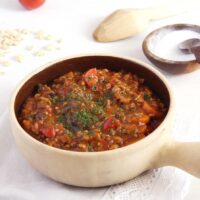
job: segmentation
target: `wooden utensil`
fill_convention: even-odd
[[[184,53],[190,53],[194,54],[195,57],[197,62],[200,63],[200,39],[196,38],[191,38],[193,39],[189,39],[184,41],[179,44],[179,49]]]
[[[147,28],[150,22],[150,21],[179,14],[196,8],[200,5],[200,2],[197,0],[188,1],[184,0],[186,1],[179,1],[175,2],[172,4],[166,4],[158,7],[146,9],[124,9],[118,10],[113,13],[106,18],[97,28],[94,32],[93,36],[97,41],[102,42],[109,42],[118,40],[126,38],[134,35],[142,31],[146,28]]]

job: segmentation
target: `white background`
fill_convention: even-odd
[[[102,53],[109,53],[133,57],[140,59],[148,63],[150,63],[143,54],[141,46],[145,35],[154,29],[167,24],[178,23],[192,23],[199,24],[200,14],[194,11],[189,13],[153,22],[150,25],[144,32],[132,38],[112,43],[98,43],[93,40],[92,33],[97,25],[101,22],[104,17],[115,10],[120,8],[135,7],[140,7],[155,6],[162,2],[175,2],[171,1],[126,0],[103,0],[99,1],[95,0],[47,0],[45,4],[40,8],[32,11],[27,11],[21,7],[17,0],[0,0],[0,29],[11,28],[26,28],[34,30],[42,29],[64,39],[64,45],[63,50],[42,58],[27,57],[23,64],[16,63],[6,69],[1,67],[6,73],[4,76],[0,76],[0,116],[2,116],[9,107],[9,103],[12,92],[18,82],[28,73],[37,67],[47,62],[63,56],[84,53],[93,53],[97,52]],[[161,71],[164,73],[171,84],[177,100],[177,107],[182,108],[182,117],[187,116],[191,116],[191,121],[188,121],[188,127],[192,122],[192,118],[195,112],[196,120],[200,122],[200,70],[194,73],[183,75],[171,75]],[[200,181],[196,179],[192,178],[192,182],[185,200],[196,200],[200,199]],[[192,125],[193,127],[188,129],[188,133],[185,133],[184,127],[181,134],[200,134],[200,125],[196,123]],[[103,196],[104,190],[100,190],[95,194],[99,197]],[[87,200],[87,191],[85,190],[82,193]],[[0,135],[3,130],[0,129]]]

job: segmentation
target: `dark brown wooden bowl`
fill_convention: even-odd
[[[200,34],[200,26],[191,24],[171,24],[173,25],[168,25],[155,30],[146,36],[143,42],[143,51],[146,57],[154,64],[164,70],[170,73],[176,74],[185,73],[189,73],[194,71],[198,69],[200,69],[200,64],[197,63],[196,60],[182,61],[178,61],[165,59],[160,57],[159,56],[154,54],[152,50],[152,46],[156,46],[163,37],[167,34],[174,31],[181,30],[188,30],[196,32]]]

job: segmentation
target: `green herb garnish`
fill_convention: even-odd
[[[98,121],[97,117],[90,112],[92,111],[87,110],[84,108],[82,109],[76,113],[76,119],[77,119],[79,124],[84,128],[88,127],[94,123]]]
[[[70,92],[70,94],[69,92],[65,98],[66,101],[83,101],[83,97],[79,94],[76,94],[72,92]]]
[[[65,129],[68,129],[68,126],[65,113],[62,113],[57,120],[58,123],[62,124]]]
[[[113,97],[113,93],[111,89],[109,90],[107,90],[104,95],[104,99],[108,100],[106,99],[112,99]]]
[[[70,114],[69,116],[68,114],[63,112],[59,117],[57,120],[58,123],[62,124],[65,129],[68,130],[72,131],[71,122],[72,118],[71,120]]]
[[[97,105],[100,106],[104,106],[104,102],[103,99],[99,98],[96,102]]]
[[[109,90],[105,92],[103,98],[100,98],[96,100],[96,104],[99,106],[103,106],[102,107],[106,106],[107,102],[108,99],[112,99],[113,97],[113,95],[112,90]]]
[[[88,144],[88,151],[94,151],[94,149],[92,145],[90,144]]]
[[[65,129],[64,133],[70,136],[71,137],[73,137],[73,133],[67,129]]]
[[[60,101],[58,97],[53,97],[51,101],[53,105],[54,105],[60,102]]]
[[[92,91],[96,91],[96,86],[92,85],[92,88],[91,86]]]
[[[91,101],[92,99],[92,98],[91,94],[87,93],[85,95],[87,101]]]
[[[146,100],[147,101],[151,99],[151,96],[149,94],[145,93],[144,96],[144,100]]]
[[[87,130],[85,130],[84,133],[86,135],[92,135],[92,132]]]
[[[96,106],[91,109],[91,112],[94,114],[98,114],[96,115],[101,114],[103,113],[103,111],[102,107],[97,104]]]

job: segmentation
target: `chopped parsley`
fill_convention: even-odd
[[[67,129],[65,129],[64,133],[70,136],[71,138],[73,135],[73,133]]]
[[[57,120],[58,123],[62,124],[65,129],[68,129],[69,128],[66,118],[66,114],[64,113],[62,113]]]
[[[86,92],[85,97],[87,101],[91,101],[92,99],[92,98],[91,94],[87,93]]]
[[[58,97],[53,97],[51,101],[53,105],[54,105],[60,102],[60,101]]]
[[[94,151],[94,149],[92,145],[90,144],[88,144],[88,151]]]
[[[98,98],[100,99],[97,99],[96,104],[99,106],[104,106],[104,102],[102,98]]]
[[[113,97],[113,93],[111,89],[110,89],[106,91],[104,95],[104,99],[108,100],[106,99],[112,99]]]
[[[96,91],[96,86],[92,85],[92,88],[91,86],[92,91]]]
[[[76,94],[72,92],[69,93],[64,97],[53,96],[55,97],[51,98],[51,101],[53,105],[58,104],[58,103],[68,101],[66,102],[79,101],[79,102],[83,101],[83,97],[79,94]]]
[[[70,94],[69,92],[65,98],[66,101],[83,101],[83,97],[79,94],[76,94],[72,92],[70,92]]]
[[[98,115],[103,113],[103,111],[102,107],[97,104],[96,106],[91,109],[91,111],[93,114],[97,114]]]
[[[149,94],[145,93],[144,94],[144,100],[148,101],[149,99],[150,101],[151,97]]]
[[[92,135],[92,132],[87,130],[84,130],[84,134],[88,135]]]
[[[107,102],[108,99],[112,99],[113,97],[113,95],[112,90],[109,90],[105,92],[103,97],[96,100],[96,102],[97,106],[101,106],[102,107],[106,106]]]
[[[84,108],[80,110],[76,113],[76,118],[78,122],[82,128],[86,128],[90,126],[94,123],[98,121],[97,117],[93,114],[92,113],[90,110],[87,110]]]

